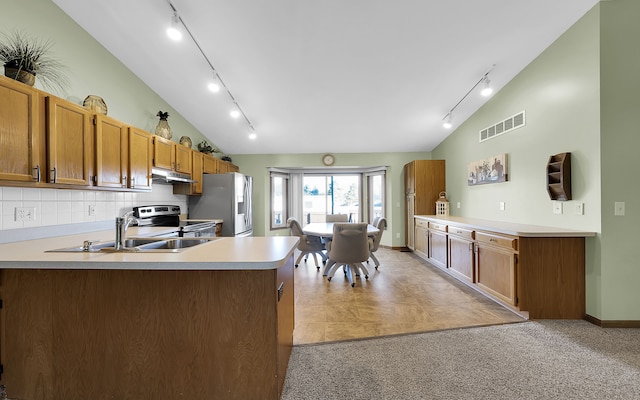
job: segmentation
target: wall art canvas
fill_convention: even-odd
[[[503,153],[498,155],[484,159],[475,161],[468,164],[468,186],[504,182],[508,180],[507,161],[507,153]]]

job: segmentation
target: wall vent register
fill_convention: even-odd
[[[515,129],[519,128],[525,125],[525,112],[524,110],[512,116],[491,126],[484,129],[479,132],[479,142],[482,142],[511,131]]]

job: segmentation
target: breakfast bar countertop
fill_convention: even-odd
[[[210,242],[187,248],[175,253],[129,252],[46,252],[50,250],[82,245],[85,240],[98,241],[112,241],[115,237],[114,230],[102,231],[0,244],[0,269],[118,269],[141,270],[254,270],[275,269],[285,265],[288,258],[297,246],[298,238],[289,236],[273,237],[217,237]],[[162,234],[162,227],[131,227],[126,237],[136,237]]]

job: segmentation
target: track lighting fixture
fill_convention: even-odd
[[[495,63],[482,77],[456,104],[453,108],[451,108],[447,114],[443,118],[443,127],[449,130],[452,126],[452,114],[455,109],[461,104],[476,87],[482,83],[484,83],[484,86],[481,92],[482,96],[489,96],[493,91],[490,85],[490,81],[488,77],[489,73],[495,68]]]
[[[171,23],[166,32],[169,37],[170,38],[175,41],[180,41],[182,38],[182,33],[180,29],[180,19],[177,12],[174,8],[174,11],[171,19]]]
[[[171,27],[167,30],[167,34],[174,40],[179,40],[182,36],[182,31],[185,31],[191,39],[209,66],[213,74],[213,79],[207,85],[208,90],[216,93],[223,89],[227,93],[233,104],[233,108],[230,112],[230,116],[235,119],[239,118],[241,116],[243,117],[250,129],[249,139],[255,139],[257,135],[251,122],[227,87],[209,59],[191,32],[188,27],[180,17],[177,10],[170,0],[168,0],[169,5],[173,13]],[[170,29],[175,35],[175,33],[179,34],[179,38],[176,38],[170,34]]]
[[[490,80],[489,80],[488,76],[485,75],[484,80],[484,86],[482,90],[481,91],[481,95],[486,97],[492,94],[493,92],[493,90],[490,84]]]

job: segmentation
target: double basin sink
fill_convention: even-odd
[[[124,240],[124,248],[116,250],[115,241],[90,242],[86,240],[82,245],[72,247],[49,250],[49,252],[128,252],[133,253],[137,252],[146,253],[176,253],[186,249],[219,239],[218,237],[172,237],[168,238],[158,237],[150,237],[148,238],[131,238]]]

